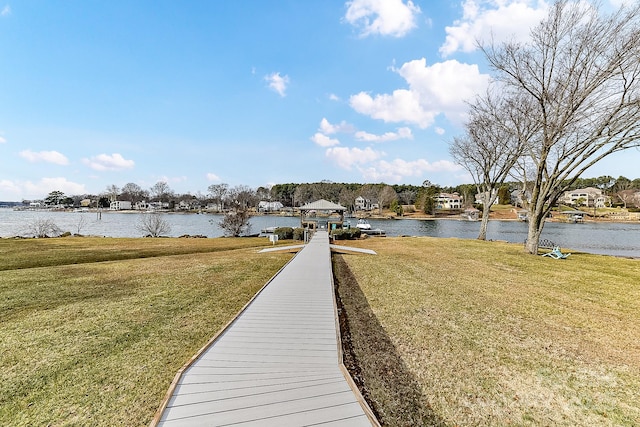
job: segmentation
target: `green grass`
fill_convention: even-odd
[[[370,399],[385,425],[559,425],[563,426],[622,425],[640,425],[640,261],[575,253],[565,261],[525,255],[521,245],[469,240],[425,238],[368,239],[352,244],[377,250],[378,256],[337,256],[335,261],[341,299],[349,318],[352,346]]]
[[[178,369],[237,313],[243,306],[292,255],[286,254],[258,254],[255,247],[270,245],[266,239],[113,239],[70,238],[62,239],[16,240],[0,239],[0,368],[0,425],[24,426],[31,425],[148,425]]]

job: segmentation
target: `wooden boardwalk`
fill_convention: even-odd
[[[352,382],[341,362],[341,350],[335,305],[328,233],[320,230],[281,272],[272,279],[233,322],[185,368],[176,376],[168,397],[151,425],[172,426],[364,426],[379,425]]]

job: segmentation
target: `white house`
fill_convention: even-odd
[[[110,203],[110,210],[129,210],[133,207],[130,201],[114,201]]]
[[[608,204],[610,204],[610,197],[603,194],[602,190],[591,187],[573,190],[565,192],[560,201],[565,204],[571,205],[575,205],[579,202],[583,205],[589,207],[603,208]]]
[[[145,200],[136,202],[133,208],[137,210],[143,210],[145,211],[150,209],[150,206]]]
[[[258,211],[262,212],[266,212],[281,211],[284,206],[281,202],[277,201],[260,201],[258,205]]]
[[[488,195],[489,192],[483,192],[475,195],[475,203],[478,204],[483,204],[483,200],[486,195]],[[499,199],[497,196],[494,200],[493,204],[496,205],[498,204],[499,200]],[[494,194],[498,191],[494,189],[491,194]]]
[[[377,200],[371,199],[367,199],[362,196],[358,196],[354,201],[355,211],[369,211],[379,209],[379,204]]]
[[[463,200],[461,196],[457,193],[439,193],[435,198],[436,209],[462,209]]]

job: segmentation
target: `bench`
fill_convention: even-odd
[[[539,239],[538,249],[547,249],[551,250],[555,248],[561,246],[556,243],[548,239]],[[526,246],[527,241],[525,238],[524,245]]]

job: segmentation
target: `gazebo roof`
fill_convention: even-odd
[[[312,202],[300,207],[300,211],[307,210],[325,210],[340,211],[344,211],[348,209],[338,204],[333,203],[326,200],[322,199]]]

